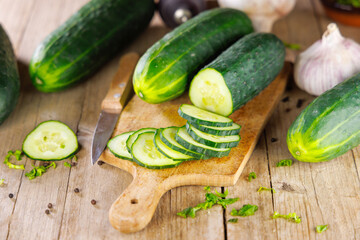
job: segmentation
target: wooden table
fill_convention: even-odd
[[[90,166],[90,147],[92,134],[99,114],[101,101],[105,95],[121,54],[90,79],[68,90],[50,94],[40,93],[31,85],[28,74],[28,63],[37,44],[48,34],[63,22],[88,0],[0,0],[0,20],[10,36],[18,57],[22,83],[21,97],[15,110],[5,123],[0,126],[0,157],[4,158],[8,150],[20,149],[25,135],[43,120],[54,119],[63,121],[76,131],[81,147],[78,157],[78,165],[70,169],[59,163],[57,169],[51,169],[41,177],[30,181],[23,175],[31,169],[34,162],[28,159],[24,160],[26,171],[8,169],[4,164],[0,164],[0,178],[5,178],[6,185],[0,188],[0,239],[195,239],[360,239],[360,147],[330,162],[313,164],[299,162],[295,161],[292,167],[274,167],[279,160],[291,157],[285,141],[287,129],[298,114],[314,98],[295,87],[293,82],[289,82],[289,89],[284,96],[289,96],[289,101],[280,103],[270,120],[250,160],[236,185],[228,188],[230,197],[240,197],[239,201],[224,211],[219,205],[205,211],[200,211],[195,219],[184,219],[176,216],[176,212],[203,201],[204,195],[203,188],[198,186],[180,187],[167,192],[162,198],[154,216],[147,228],[140,232],[127,235],[119,233],[110,226],[108,219],[108,211],[112,203],[131,182],[131,175],[121,170],[108,165]],[[298,0],[296,8],[290,15],[276,23],[273,30],[283,41],[301,44],[304,49],[320,38],[330,20],[325,17],[318,0]],[[167,31],[157,16],[148,30],[125,51],[137,51],[141,54]],[[259,209],[254,216],[239,219],[237,224],[228,223],[232,207],[238,208],[247,203],[259,205]],[[282,219],[274,220],[270,217],[274,211],[284,214],[295,212],[301,216],[302,221],[299,225]],[[339,24],[342,34],[360,42],[360,30]],[[315,225],[329,224],[331,229],[321,234],[315,233]],[[273,195],[269,192],[256,193],[259,186],[272,187],[277,191]],[[258,178],[250,183],[245,180],[250,171],[256,172]],[[49,215],[44,214],[49,202],[54,206]],[[306,100],[301,108],[296,107],[299,98]],[[98,202],[95,206],[90,203],[93,198]],[[13,193],[15,198],[9,199],[8,194]],[[79,194],[74,192],[74,188],[80,188]],[[277,142],[272,142],[271,138],[276,138]]]

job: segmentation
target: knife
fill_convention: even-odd
[[[91,162],[93,166],[98,159],[105,148],[108,141],[112,134],[118,120],[120,114],[123,108],[129,100],[132,95],[133,91],[132,81],[130,80],[139,57],[137,53],[132,52],[124,55],[120,60],[118,69],[111,83],[111,85],[106,96],[103,100],[101,106],[101,111],[94,133],[92,143],[92,149]]]

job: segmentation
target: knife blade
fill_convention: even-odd
[[[126,53],[120,60],[118,69],[111,83],[111,85],[106,96],[102,102],[101,107],[101,112],[96,126],[94,132],[92,142],[91,158],[91,162],[93,166],[98,159],[105,148],[108,141],[112,134],[118,120],[120,114],[123,108],[127,103],[132,95],[133,91],[132,81],[130,80],[139,57],[138,53]]]

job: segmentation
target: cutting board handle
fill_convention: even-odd
[[[112,205],[109,214],[110,222],[114,228],[124,233],[129,233],[136,232],[146,227],[146,226],[151,220],[161,197],[167,190],[162,187],[163,179],[158,177],[150,171],[151,172],[141,171],[139,173],[133,174],[134,178],[132,182]]]

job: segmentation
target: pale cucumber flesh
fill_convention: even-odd
[[[108,143],[107,146],[109,149],[116,157],[128,160],[132,160],[132,156],[131,155],[128,151],[126,145],[126,141],[128,140],[129,136],[133,134],[135,132],[133,131],[129,132],[128,132],[120,134],[111,139]]]
[[[139,135],[142,133],[147,132],[154,132],[157,130],[154,128],[144,128],[140,129],[136,131],[131,135],[129,137],[126,142],[126,147],[129,153],[131,154],[131,149],[132,145],[138,136]]]

